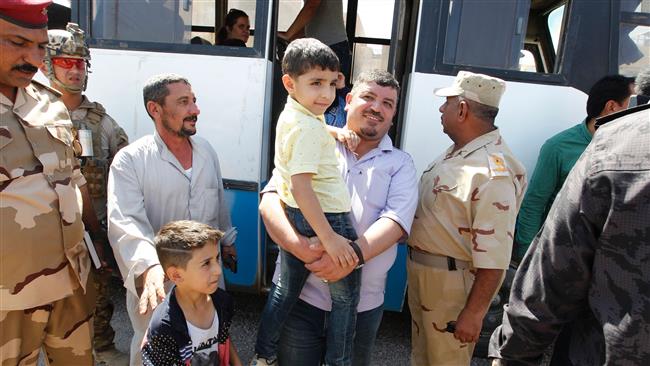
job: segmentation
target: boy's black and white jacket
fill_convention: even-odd
[[[203,362],[195,356],[185,317],[176,299],[174,286],[164,301],[154,311],[142,349],[142,361],[145,366],[202,366]],[[219,320],[218,343],[218,365],[229,365],[229,345],[230,341],[229,330],[233,313],[233,300],[227,292],[218,288],[211,296]]]

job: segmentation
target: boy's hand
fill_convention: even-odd
[[[337,134],[336,139],[341,142],[344,143],[349,150],[354,152],[359,144],[360,140],[359,136],[354,132],[345,128],[340,128],[336,130]]]
[[[321,241],[323,246],[334,262],[336,264],[342,267],[358,264],[358,258],[352,247],[349,244],[349,240],[338,234],[334,233],[332,237]]]

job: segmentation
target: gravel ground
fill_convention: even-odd
[[[385,312],[378,334],[373,359],[373,366],[403,366],[410,365],[410,317],[407,310],[400,313],[392,312]],[[266,295],[238,293],[232,293],[236,306],[236,312],[231,329],[231,335],[234,343],[237,347],[240,356],[245,364],[252,358],[254,345],[259,317],[266,300]],[[128,353],[129,343],[133,333],[130,324],[125,308],[125,289],[116,281],[114,288],[115,312],[111,323],[116,331],[115,343],[118,350]],[[489,362],[484,359],[474,358],[470,366],[488,366]],[[43,365],[42,360],[39,365]]]

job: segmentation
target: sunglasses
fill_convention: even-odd
[[[86,65],[86,61],[84,59],[72,58],[52,58],[52,63],[57,66],[61,67],[65,69],[70,69],[74,67],[75,67],[79,69],[85,69]]]

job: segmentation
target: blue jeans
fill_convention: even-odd
[[[298,299],[305,282],[310,273],[305,267],[303,262],[285,250],[281,250],[281,272],[279,280],[273,287],[263,311],[261,317],[255,349],[257,355],[270,360],[276,358],[279,341],[283,326],[293,306]],[[361,270],[355,270],[341,280],[329,284],[332,301],[332,311],[329,319],[330,325],[328,329],[327,342],[331,345],[326,352],[325,358],[327,365],[351,365],[352,359],[352,345],[356,323],[356,309],[359,299],[359,292],[361,276]],[[348,213],[325,213],[326,218],[335,232],[351,240],[357,240],[356,233],[350,221]],[[297,231],[302,235],[310,237],[316,236],[299,209],[286,207],[285,211],[289,220]]]
[[[325,354],[328,347],[327,337],[329,318],[330,313],[313,306],[301,300],[298,300],[285,324],[280,340],[278,352],[278,358],[281,365],[319,366],[323,363]],[[376,337],[383,315],[383,305],[374,309],[358,313],[354,341],[352,366],[369,366]]]

